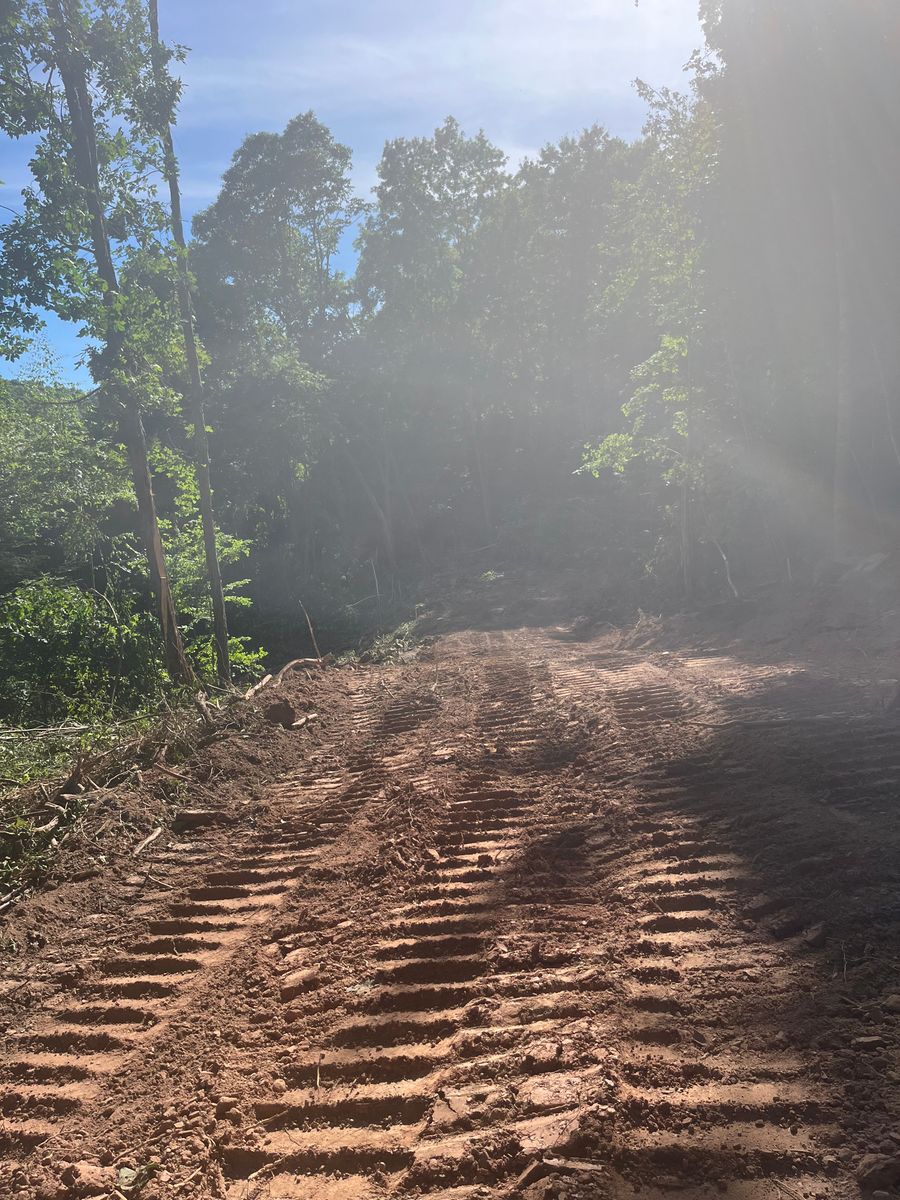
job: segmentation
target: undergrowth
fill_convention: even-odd
[[[136,783],[142,771],[164,759],[170,764],[185,761],[212,732],[208,719],[200,719],[195,708],[186,706],[113,724],[46,731],[7,731],[3,734],[4,788],[0,793],[0,912],[47,878],[55,858],[92,803],[118,786]],[[212,709],[212,720],[218,722],[218,710]]]
[[[149,712],[118,721],[68,722],[52,728],[0,728],[0,911],[46,878],[56,855],[93,800],[110,789],[127,782],[143,766],[150,766],[162,752],[168,764],[184,760],[197,748],[208,729],[184,696],[182,706]],[[336,661],[385,664],[402,662],[422,642],[417,619],[409,618],[390,629],[373,632],[355,649],[338,657]],[[213,710],[214,720],[229,705],[225,699],[222,710]]]
[[[356,663],[379,664],[395,664],[403,661],[406,656],[411,654],[422,641],[422,637],[418,630],[418,619],[410,618],[391,628],[378,630],[361,639],[357,647],[335,655],[335,661],[339,664]]]
[[[89,753],[107,749],[122,741],[127,735],[136,733],[153,721],[153,716],[142,714],[121,721],[85,723],[70,722],[55,728],[0,728],[0,802],[12,790],[24,787],[62,772],[74,761]]]
[[[402,661],[403,655],[412,651],[421,640],[416,631],[417,621],[410,618],[392,629],[375,635],[366,649],[360,656],[363,661],[374,663],[394,663]]]

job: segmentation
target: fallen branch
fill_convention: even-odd
[[[218,800],[215,794],[204,785],[178,772],[159,763],[152,769],[156,770],[204,793],[213,800]]]
[[[26,888],[21,888],[13,892],[11,892],[0,898],[0,912],[11,906],[24,896],[26,892]]]
[[[61,818],[57,815],[52,818],[46,825],[35,827],[30,831],[33,834],[42,834],[52,832],[59,824]]]
[[[206,698],[202,692],[198,692],[194,697],[194,703],[201,715],[208,729],[214,730],[216,727],[216,722],[210,709]]]
[[[319,670],[330,663],[333,660],[331,654],[324,657],[316,658],[301,658],[293,660],[286,664],[273,679],[276,684],[281,682],[285,674],[290,671],[313,670]]]
[[[246,701],[250,700],[270,682],[272,681],[273,677],[271,673],[268,673],[259,681],[248,689],[243,698]]]
[[[148,871],[145,875],[144,881],[141,887],[145,886],[148,881],[158,885],[168,890],[176,890],[174,885],[169,884],[162,880],[154,876]]]
[[[74,735],[86,732],[98,732],[98,725],[77,724],[79,725],[64,724],[59,726],[35,727],[22,727],[0,733],[0,740],[13,740],[25,737],[45,736],[49,737]],[[149,719],[147,714],[143,714],[127,718],[105,724],[99,728],[103,730],[112,730],[124,726],[145,722]]]
[[[133,852],[134,857],[138,855],[145,849],[158,839],[162,832],[161,825],[154,830],[137,845]]]

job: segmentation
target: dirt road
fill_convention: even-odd
[[[723,649],[638,652],[552,630],[447,634],[403,666],[330,674],[317,732],[277,731],[261,765],[251,737],[229,746],[232,794],[226,823],[158,838],[128,875],[125,865],[32,901],[18,917],[3,1002],[1,1194],[33,1198],[87,1195],[365,1200],[396,1194],[454,1200],[515,1196],[778,1200],[896,1195],[900,1177],[897,791],[900,743],[864,680],[799,660],[773,662]],[[242,798],[237,749],[251,764]],[[290,747],[294,766],[278,771],[280,748]]]

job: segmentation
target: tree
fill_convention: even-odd
[[[96,398],[88,399],[72,388],[26,380],[16,381],[0,380],[0,593],[28,580],[48,573],[63,574],[91,562],[110,510],[129,497],[127,463],[117,449],[99,442],[92,428],[96,418]]]
[[[215,203],[195,216],[193,261],[216,326],[234,333],[268,326],[280,333],[303,361],[319,369],[336,343],[350,332],[347,283],[332,263],[344,233],[357,219],[362,207],[353,197],[349,174],[350,150],[336,141],[311,110],[292,119],[281,134],[262,132],[248,136],[235,153]]]
[[[630,364],[648,346],[644,324],[626,303],[616,308],[606,299],[630,250],[621,197],[640,169],[641,154],[596,125],[580,134],[543,147],[535,158],[524,160],[508,189],[492,204],[478,234],[473,262],[464,288],[479,346],[479,376],[491,379],[494,406],[516,423],[514,437],[529,443],[529,486],[559,491],[561,461],[575,456],[585,440],[617,413]],[[503,460],[502,440],[491,456]]]
[[[195,463],[207,574],[212,603],[215,653],[219,680],[226,685],[231,682],[228,633],[224,594],[216,542],[216,529],[210,475],[210,462],[199,354],[195,332],[187,254],[183,225],[178,170],[171,129],[177,92],[166,70],[166,51],[160,42],[157,0],[149,0],[149,12],[156,124],[162,142],[165,175],[169,189],[171,230],[176,245],[177,263],[176,286],[188,375],[188,399],[193,428]]]
[[[640,170],[619,194],[628,244],[600,307],[608,318],[623,312],[631,329],[641,330],[647,354],[632,367],[626,401],[622,408],[626,426],[614,428],[596,448],[587,448],[585,464],[592,473],[638,471],[658,474],[657,507],[662,526],[655,555],[657,569],[667,559],[676,561],[683,597],[692,599],[698,586],[697,543],[702,534],[719,546],[712,516],[718,505],[712,501],[726,445],[730,393],[718,389],[713,403],[710,379],[718,375],[719,344],[709,319],[701,215],[709,187],[710,133],[708,110],[694,97],[637,85],[649,108]]]
[[[84,321],[101,342],[101,350],[93,356],[92,371],[116,420],[129,459],[151,581],[157,600],[167,668],[173,680],[189,683],[194,676],[185,656],[171,592],[157,516],[136,378],[143,366],[131,355],[124,316],[130,297],[120,290],[112,234],[120,246],[145,242],[159,227],[159,210],[146,195],[146,174],[154,159],[154,147],[142,140],[128,123],[133,76],[146,70],[146,25],[138,5],[131,0],[85,10],[78,0],[48,0],[46,5],[19,0],[13,27],[17,47],[16,73],[6,94],[29,97],[29,105],[3,104],[7,131],[15,137],[29,131],[41,137],[31,166],[38,188],[25,194],[25,211],[4,228],[3,271],[27,315],[39,304]],[[52,82],[57,71],[62,85],[61,94]]]
[[[446,309],[451,304],[471,262],[476,232],[491,203],[507,185],[504,154],[481,133],[467,138],[454,118],[448,117],[430,138],[398,138],[386,143],[378,168],[379,182],[375,188],[376,204],[359,234],[360,255],[355,281],[358,294],[369,313],[381,309],[393,320],[414,322],[419,313]]]
[[[426,513],[437,524],[450,509],[482,538],[489,534],[493,519],[488,474],[483,453],[481,415],[475,401],[477,367],[463,286],[475,261],[478,231],[490,208],[508,185],[504,154],[481,133],[469,138],[451,116],[429,137],[388,141],[379,164],[375,206],[361,228],[355,286],[366,320],[361,358],[372,382],[357,389],[367,395],[374,451],[365,455],[366,469],[359,468],[365,493],[381,528],[383,553],[395,564],[399,541],[412,540],[419,552],[428,537],[400,538],[400,530],[421,523]]]
[[[206,373],[209,401],[217,427],[215,462],[230,525],[257,542],[260,554],[267,554],[267,586],[260,600],[296,612],[296,574],[312,568],[321,539],[322,505],[312,498],[309,480],[317,460],[339,442],[341,425],[331,376],[336,352],[350,340],[354,329],[349,283],[334,264],[339,245],[363,208],[352,194],[350,153],[310,111],[293,118],[281,133],[253,133],[237,148],[215,203],[194,217],[190,260],[197,279],[197,324],[211,360]],[[329,483],[334,490],[347,485],[340,475]]]

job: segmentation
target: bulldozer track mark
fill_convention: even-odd
[[[15,1178],[26,1178],[29,1162],[103,1105],[107,1081],[177,1034],[179,1017],[214,979],[239,1008],[245,1033],[219,1049],[217,1067],[239,1093],[226,1104],[214,1094],[204,1149],[194,1149],[199,1195],[244,1200],[374,1200],[393,1195],[469,1200],[511,1196],[528,1165],[578,1164],[591,1190],[549,1194],[654,1200],[669,1196],[843,1200],[855,1187],[839,1154],[847,1100],[815,1045],[792,1040],[779,1025],[819,983],[810,893],[782,866],[799,823],[826,812],[804,835],[816,862],[835,861],[836,886],[846,887],[850,869],[835,849],[852,858],[862,810],[887,801],[900,757],[883,727],[858,738],[840,707],[815,721],[816,688],[798,669],[734,668],[725,657],[610,654],[522,631],[448,634],[408,678],[400,666],[352,681],[343,726],[273,790],[290,811],[281,824],[206,851],[199,837],[162,847],[155,870],[178,882],[169,896],[143,900],[143,925],[21,1029],[8,1032],[0,1075],[0,1136]],[[728,670],[740,677],[744,703],[727,691]],[[357,845],[388,855],[376,871]]]

